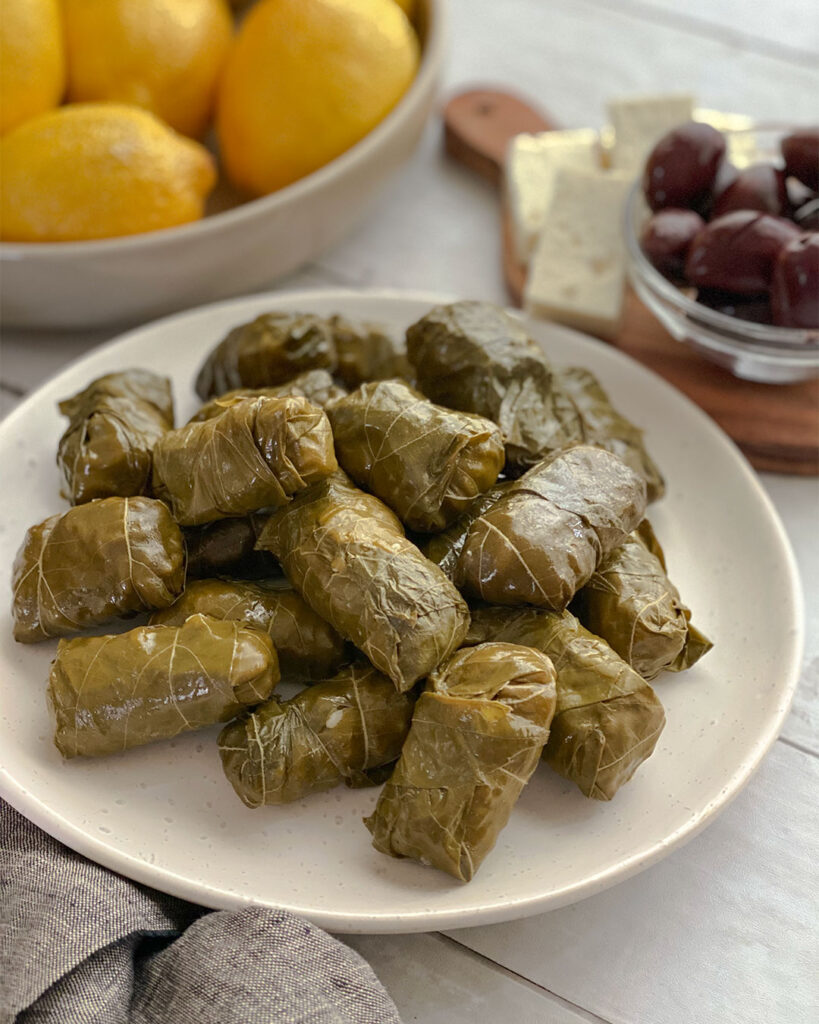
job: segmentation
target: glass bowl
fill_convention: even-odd
[[[741,379],[774,384],[794,383],[819,377],[819,328],[788,328],[750,322],[729,316],[698,303],[691,296],[693,289],[683,290],[662,275],[647,259],[639,243],[641,230],[650,213],[642,194],[642,182],[639,178],[632,188],[626,203],[624,228],[629,278],[640,299],[675,339],[694,348],[704,357],[726,368]],[[779,153],[778,141],[784,133],[782,128],[758,126],[750,129],[725,133],[728,144],[729,159],[738,166],[767,159],[775,160]]]

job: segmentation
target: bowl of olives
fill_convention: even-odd
[[[706,123],[687,122],[660,139],[648,157],[642,179],[634,184],[626,206],[625,231],[630,278],[639,296],[672,335],[741,378],[770,383],[788,383],[819,377],[819,128],[787,129],[762,125],[740,131],[720,132]]]

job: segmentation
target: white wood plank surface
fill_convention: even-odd
[[[747,50],[737,45],[656,21],[641,19],[628,5],[584,0],[504,0],[454,0],[453,7],[453,44],[448,83],[479,80],[505,83],[533,97],[569,127],[601,123],[605,100],[618,93],[657,91],[694,91],[702,105],[749,114],[760,119],[791,118],[798,121],[816,121],[819,69]],[[813,0],[794,0],[801,4],[805,18],[816,16]],[[715,11],[731,0],[713,0]]]
[[[819,778],[819,760],[782,744],[777,744],[748,787],[706,832],[641,875],[584,902],[524,921],[449,933],[456,940],[609,1021],[648,1024],[796,1024],[818,1019],[819,997],[816,950],[817,914],[815,857],[817,834],[815,801]]]
[[[804,666],[792,709],[782,731],[782,738],[802,749],[819,755],[819,542],[819,480],[768,474],[762,474],[761,479],[784,523],[795,554],[801,577],[805,602],[806,624]]]
[[[401,936],[343,936],[343,940],[353,947],[369,962],[395,1002],[405,1024],[450,1024],[457,1021],[510,1021],[521,1024],[596,1024],[600,1018],[571,1005],[522,979],[516,978],[444,936],[428,934]]]
[[[774,3],[764,0],[721,0],[717,4],[711,0],[688,0],[683,6],[676,0],[620,0],[621,7],[638,17],[652,14],[666,19],[666,24],[688,26],[690,31],[705,34],[718,32],[722,38],[735,40],[738,45],[763,53],[770,52],[775,47],[782,57],[811,58],[819,61],[819,14],[815,5],[807,4],[802,0],[778,0]]]

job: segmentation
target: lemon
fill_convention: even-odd
[[[61,99],[65,86],[65,66],[58,0],[0,0],[0,135],[27,119],[57,106]]]
[[[402,9],[408,18],[412,18],[414,16],[416,7],[416,0],[394,0]]]
[[[232,20],[226,0],[62,0],[68,63],[69,100],[76,101],[108,100],[141,106],[157,115],[177,130],[194,137],[203,134],[213,109],[217,81],[232,35]]]
[[[359,141],[391,110],[409,86],[417,67],[419,51],[416,35],[395,0],[261,0],[248,14],[231,47],[220,84],[217,108],[217,125],[223,162],[233,183],[250,194],[259,195],[274,191],[321,167]]]
[[[212,156],[199,144],[176,133],[152,115],[138,108],[109,103],[68,105],[36,117],[15,128],[0,140],[0,166],[3,178],[0,194],[0,237],[9,241],[43,242],[96,239],[138,233],[174,226],[200,218],[203,212],[204,199],[216,180]]]

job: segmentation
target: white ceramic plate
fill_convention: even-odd
[[[0,622],[0,794],[24,814],[71,847],[124,875],[181,897],[222,909],[252,902],[288,908],[336,931],[400,932],[469,926],[521,917],[579,900],[647,867],[700,830],[741,789],[778,733],[796,683],[802,640],[802,604],[792,552],[774,509],[738,450],[703,413],[662,380],[607,346],[561,327],[531,325],[555,364],[585,364],[597,373],[619,407],[647,431],[648,445],[668,478],[668,495],[651,512],[674,579],[716,647],[701,664],[682,676],[667,675],[656,683],[669,721],[655,753],[609,805],[589,800],[542,764],[526,789],[497,845],[471,884],[459,884],[437,871],[375,853],[361,819],[375,804],[376,791],[337,789],[294,805],[248,810],[238,801],[220,769],[215,728],[106,759],[63,763],[52,743],[44,688],[56,644],[15,645],[8,610]],[[62,508],[54,453],[63,425],[55,404],[104,372],[139,365],[172,375],[180,421],[198,405],[191,386],[202,358],[229,328],[273,307],[376,319],[400,332],[441,297],[417,294],[324,292],[272,295],[223,303],[163,320],[109,343],[67,369],[20,406],[0,427],[0,458],[4,483],[0,500],[0,560],[9,568],[27,527]]]

